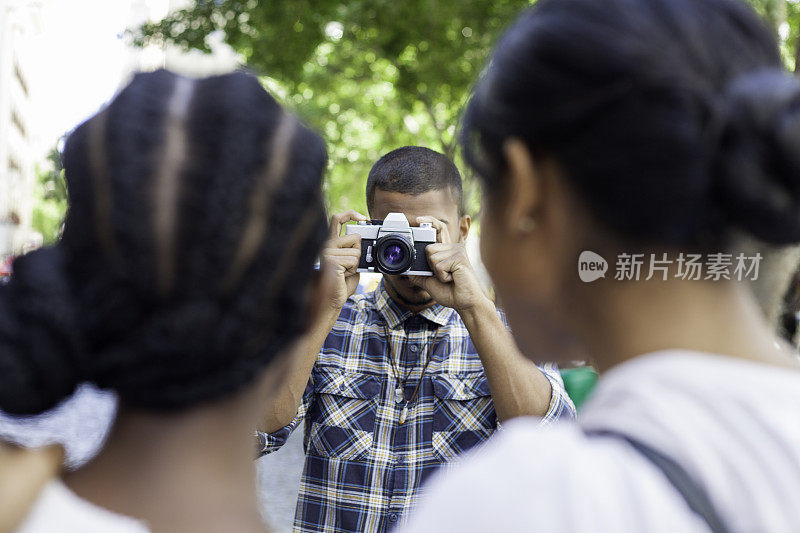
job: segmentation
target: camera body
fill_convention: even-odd
[[[357,234],[361,235],[361,256],[358,267],[358,272],[376,272],[392,275],[405,275],[432,276],[433,272],[429,265],[427,255],[425,250],[427,246],[436,242],[436,229],[429,223],[423,223],[418,227],[411,227],[404,213],[391,213],[382,221],[361,221],[356,224],[346,225],[346,235]]]

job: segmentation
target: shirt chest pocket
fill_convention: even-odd
[[[346,372],[342,370],[323,368],[315,371],[313,377],[316,400],[310,418],[311,425],[307,444],[309,452],[320,456],[351,460],[364,459],[372,448],[377,409],[377,399],[381,386],[380,380],[375,376]]]
[[[441,374],[432,377],[434,396],[434,403],[432,445],[434,456],[441,462],[453,461],[465,452],[489,438],[497,426],[496,416],[487,379],[484,374],[462,375]]]

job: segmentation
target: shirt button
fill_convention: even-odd
[[[415,353],[417,352],[419,348],[417,345],[413,344],[409,346],[410,351]]]
[[[394,523],[398,521],[399,517],[400,516],[396,513],[390,513],[388,517],[390,522]]]
[[[398,456],[396,459],[396,464],[400,465],[404,464],[405,460],[403,456]]]

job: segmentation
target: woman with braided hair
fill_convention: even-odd
[[[17,259],[12,283],[0,289],[0,410],[26,416],[51,408],[86,381],[119,396],[119,413],[103,450],[88,465],[45,487],[20,531],[141,532],[263,531],[254,495],[253,431],[288,363],[291,343],[302,334],[313,308],[313,263],[327,231],[320,185],[327,158],[323,142],[278,105],[253,76],[241,73],[192,80],[164,71],[138,75],[107,107],[76,129],[65,144],[64,159],[70,204],[61,242]]]

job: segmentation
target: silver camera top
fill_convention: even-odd
[[[379,224],[375,224],[370,221],[360,221],[354,225],[345,226],[346,234],[350,234],[359,233],[363,239],[377,239],[387,234],[403,235],[409,238],[412,244],[415,241],[430,242],[436,242],[436,232],[431,223],[422,223],[417,227],[411,227],[407,218],[403,213],[389,213],[383,221]]]
[[[386,231],[403,232],[410,232],[410,225],[406,216],[402,213],[389,213],[383,221],[382,226]]]

